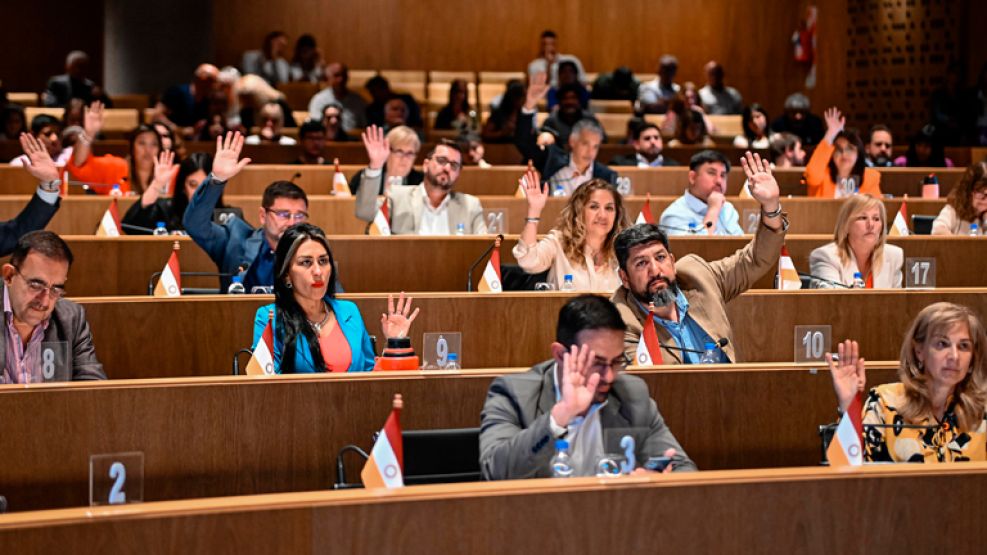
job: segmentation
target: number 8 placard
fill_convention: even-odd
[[[813,362],[824,362],[826,353],[831,352],[831,325],[805,325],[795,327],[794,340],[794,350],[795,354],[794,359],[796,363]]]

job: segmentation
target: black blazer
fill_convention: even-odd
[[[627,166],[636,167],[638,163],[636,156],[636,154],[628,154],[626,155],[622,155],[616,156],[610,160],[610,165],[617,166]],[[664,156],[662,166],[667,167],[681,165],[675,160]]]
[[[515,145],[521,153],[525,160],[532,160],[535,166],[541,173],[541,180],[544,184],[559,170],[569,165],[571,154],[554,144],[550,145],[543,149],[537,146],[537,140],[532,123],[532,116],[522,112],[518,114],[515,135]],[[592,177],[602,179],[616,186],[617,173],[605,165],[594,160],[592,168]]]
[[[60,199],[53,205],[46,203],[36,193],[26,206],[14,219],[4,222],[0,222],[0,256],[5,256],[9,254],[15,249],[17,242],[21,236],[31,231],[44,229],[60,206]]]

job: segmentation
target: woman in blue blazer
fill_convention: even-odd
[[[335,264],[325,233],[315,225],[304,223],[287,228],[279,242],[275,254],[275,303],[261,307],[255,313],[254,344],[255,348],[273,311],[274,361],[278,374],[294,373],[371,371],[375,365],[375,356],[370,339],[358,308],[353,302],[335,299]],[[402,292],[396,307],[389,297],[387,314],[382,315],[381,322],[384,338],[406,337],[419,309],[411,310],[411,297],[405,300]]]

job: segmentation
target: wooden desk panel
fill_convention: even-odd
[[[393,393],[402,393],[406,404],[401,417],[404,430],[479,426],[480,414],[490,382],[505,370],[487,372],[382,374],[131,381],[0,387],[0,408],[6,429],[17,433],[0,434],[0,452],[5,453],[0,478],[12,511],[84,505],[88,502],[88,456],[137,450],[144,453],[144,499],[148,501],[325,489],[334,481],[337,450],[350,443],[368,448],[389,411]],[[818,426],[835,420],[832,381],[826,373],[810,374],[807,369],[781,365],[770,368],[687,368],[640,371],[679,442],[701,469],[772,467],[819,464]],[[867,376],[873,386],[894,379],[894,372],[886,365],[872,364]]]
[[[139,504],[95,511],[81,508],[0,516],[0,541],[16,553],[76,551],[82,545],[99,552],[195,553],[469,553],[473,554],[532,553],[645,553],[657,551],[676,553],[791,553],[978,552],[982,542],[976,533],[929,533],[929,515],[947,515],[951,530],[976,530],[987,516],[982,500],[987,491],[987,465],[981,462],[952,465],[905,465],[868,467],[840,473],[827,468],[795,468],[685,473],[605,480],[580,478],[418,486],[383,492],[366,490],[301,493]],[[901,500],[903,491],[950,492],[924,500],[923,510],[897,510],[888,518],[888,500]]]
[[[83,298],[77,300],[85,307],[99,358],[111,379],[225,375],[231,373],[233,353],[252,344],[253,320],[257,307],[272,301],[270,296],[250,295],[241,297],[198,296],[179,299],[127,298]],[[727,305],[739,362],[784,362],[794,360],[794,326],[831,324],[833,342],[850,337],[860,341],[867,360],[898,360],[902,336],[915,315],[927,305],[942,300],[968,305],[982,315],[987,315],[987,295],[983,289],[923,291],[802,291],[798,292],[754,291],[746,293]],[[422,309],[410,332],[415,352],[422,354],[422,334],[428,332],[460,331],[463,340],[460,358],[468,368],[526,366],[549,356],[548,345],[553,341],[558,311],[570,296],[563,293],[447,294],[426,293],[415,295],[415,306]],[[378,315],[386,310],[386,294],[342,295],[358,305],[369,333],[381,338]]]

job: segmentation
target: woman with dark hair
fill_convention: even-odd
[[[837,108],[833,107],[824,112],[827,129],[823,139],[816,147],[806,167],[805,177],[809,196],[819,198],[842,198],[857,193],[880,197],[880,172],[865,166],[862,141],[856,132],[844,130],[845,119]]]
[[[978,233],[983,234],[987,223],[987,162],[979,162],[969,166],[958,184],[949,193],[946,204],[933,223],[932,235],[969,235],[971,231],[971,224],[976,224],[978,228]]]
[[[954,167],[953,161],[945,156],[945,148],[934,125],[924,125],[921,130],[910,138],[908,149],[904,155],[894,159],[894,166],[901,167],[945,167],[950,168]]]
[[[273,311],[274,353],[275,372],[282,374],[324,372],[371,371],[375,363],[371,341],[357,306],[353,302],[336,299],[336,275],[333,255],[324,232],[316,226],[303,223],[287,228],[278,243],[274,259],[275,276],[274,283],[275,303],[260,307],[255,314],[254,345],[258,343]],[[420,310],[411,311],[412,300],[402,293],[395,308],[392,297],[388,298],[388,313],[381,316],[382,333],[385,338],[407,337],[411,325]]]
[[[974,311],[964,306],[939,301],[919,312],[902,341],[897,383],[890,383],[873,387],[863,400],[862,419],[864,438],[863,460],[870,462],[906,462],[933,463],[987,460],[987,425],[985,407],[987,403],[987,335],[980,319]],[[838,346],[838,361],[826,355],[841,413],[848,410],[856,397],[863,394],[866,385],[865,364],[856,341],[848,340]]]
[[[746,107],[742,114],[742,119],[743,135],[738,135],[734,138],[733,143],[734,147],[745,149],[769,149],[771,145],[768,133],[768,123],[770,120],[768,113],[760,104],[755,103]]]
[[[592,179],[575,189],[560,214],[556,226],[547,236],[538,241],[537,232],[541,214],[548,199],[547,185],[541,185],[536,172],[530,169],[522,179],[527,201],[527,215],[522,233],[513,253],[521,268],[530,275],[549,270],[548,281],[561,290],[566,275],[572,276],[573,290],[602,291],[614,291],[621,285],[614,245],[616,237],[628,224],[621,196],[614,186],[602,179]]]
[[[324,65],[321,52],[317,46],[315,38],[310,34],[303,34],[297,39],[294,50],[294,54],[291,63],[291,77],[293,81],[300,81],[313,83],[317,83],[325,79],[323,68]]]
[[[66,167],[72,179],[86,183],[96,194],[110,194],[115,185],[119,185],[120,192],[124,194],[131,192],[142,195],[154,180],[155,163],[162,150],[161,138],[153,127],[143,124],[139,125],[130,135],[130,154],[127,160],[113,155],[95,156],[91,154],[91,143],[102,129],[104,116],[102,103],[96,101],[84,111],[84,132],[80,134],[74,146],[73,155]],[[174,184],[173,178],[168,184],[168,191],[173,190]]]
[[[469,125],[470,121],[470,106],[469,101],[468,86],[465,80],[457,79],[450,84],[448,102],[438,113],[435,120],[434,129],[449,129],[465,127]]]
[[[206,179],[212,168],[212,155],[203,152],[194,153],[177,165],[173,163],[174,153],[165,150],[159,156],[154,169],[155,179],[142,195],[140,201],[134,203],[122,219],[122,223],[154,230],[158,222],[164,222],[169,231],[184,231],[182,220],[190,199],[200,184]],[[165,198],[167,185],[175,182],[174,195],[169,199]],[[126,233],[141,234],[141,231],[124,229]],[[225,208],[221,195],[217,208]]]
[[[20,105],[14,104],[7,104],[0,112],[0,140],[18,140],[21,134],[28,131],[25,111]]]
[[[481,136],[485,143],[513,143],[517,120],[526,98],[526,90],[524,84],[517,80],[512,80],[508,83],[499,103],[493,108],[482,129]]]

